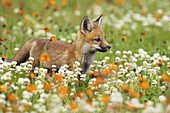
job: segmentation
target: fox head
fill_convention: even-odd
[[[108,51],[111,47],[106,41],[105,39],[105,35],[101,27],[102,23],[103,15],[100,16],[100,17],[93,22],[92,22],[86,15],[83,19],[81,23],[80,28],[78,33],[79,37],[78,41],[83,40],[84,44],[83,42],[83,51],[87,51],[94,52],[98,51],[100,52],[104,52]]]

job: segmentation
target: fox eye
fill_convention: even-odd
[[[95,38],[97,39],[93,39],[96,41],[99,42],[102,40],[100,38]]]

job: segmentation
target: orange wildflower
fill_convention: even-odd
[[[6,59],[6,56],[2,56],[3,59]]]
[[[42,54],[39,58],[40,63],[41,62],[44,62],[45,60],[45,56],[43,55]]]
[[[43,27],[42,30],[43,28],[45,32],[49,32],[50,28],[48,27]]]
[[[102,102],[107,103],[108,103],[110,99],[109,95],[104,95],[101,100]]]
[[[4,85],[0,85],[0,92],[5,93],[7,91],[7,87]]]
[[[86,89],[85,91],[88,96],[91,97],[93,95],[93,91],[90,89]]]
[[[19,13],[21,16],[25,16],[25,12],[22,10],[20,10]]]
[[[111,89],[111,93],[113,93],[113,89]]]
[[[56,37],[55,36],[51,36],[50,42],[51,41],[56,41]]]
[[[146,34],[146,32],[143,32],[140,34],[145,36]]]
[[[93,74],[93,72],[90,72],[89,75],[92,76]]]
[[[145,15],[146,13],[146,11],[145,10],[141,10],[141,15]]]
[[[20,109],[18,108],[21,107],[17,104],[12,104],[12,111],[15,113],[20,113]]]
[[[115,9],[113,7],[109,10],[112,12],[114,12]]]
[[[139,98],[140,94],[139,96],[139,93],[135,92],[131,95],[135,98]]]
[[[128,90],[130,94],[132,94],[136,91],[131,87],[130,86]]]
[[[34,17],[37,17],[38,15],[35,11],[33,14]]]
[[[139,83],[139,87],[143,88],[144,89],[148,89],[149,88],[149,84],[146,79],[142,79],[144,80],[140,82],[142,83]]]
[[[145,92],[143,91],[141,92],[140,93],[141,96],[145,96]]]
[[[48,3],[47,5],[46,3],[43,7],[44,9],[48,9],[49,7]]]
[[[97,72],[96,70],[93,75],[96,76],[100,75],[99,74],[98,70]]]
[[[78,4],[75,4],[74,6],[74,10],[78,10],[79,7]]]
[[[52,91],[54,88],[52,84],[50,83],[45,83],[44,86],[44,90],[47,92]]]
[[[46,53],[42,54],[46,57],[49,55]]]
[[[5,3],[5,6],[8,7],[12,7],[13,3],[11,0],[7,0]]]
[[[135,110],[139,108],[130,103],[126,103],[126,108],[131,110]]]
[[[31,71],[30,74],[31,79],[34,79],[35,77],[34,72]]]
[[[127,38],[128,37],[122,36],[122,41],[125,41]]]
[[[95,12],[95,8],[91,8],[91,12],[94,13]]]
[[[126,91],[128,91],[129,87],[129,85],[128,84],[124,84],[121,86],[121,90]]]
[[[26,89],[28,92],[33,93],[36,91],[37,87],[36,85],[29,85],[31,86],[27,86]]]
[[[51,58],[48,56],[47,55],[46,60],[47,62],[51,62]]]
[[[107,76],[107,70],[103,70],[101,73],[101,75],[105,76],[106,74]]]
[[[55,76],[54,80],[58,83],[60,83],[64,80],[63,79],[62,75],[59,75]]]
[[[73,110],[77,110],[78,109],[78,105],[77,102],[73,101],[72,100],[69,104],[70,109]]]
[[[52,5],[55,4],[55,0],[48,0],[48,4]]]
[[[144,78],[140,77],[137,79],[141,82],[144,80],[142,79]]]
[[[87,105],[92,106],[92,102],[91,101],[87,101]]]
[[[103,77],[98,77],[97,79],[97,83],[100,84],[102,84],[104,80]]]
[[[25,18],[27,19],[24,19],[24,22],[27,23],[29,22],[29,19]]]
[[[24,5],[21,1],[19,4],[20,9],[23,8]]]
[[[62,3],[63,6],[67,6],[68,4],[68,0],[63,0]]]
[[[10,30],[7,30],[6,33],[9,34],[10,34]]]
[[[61,9],[62,8],[58,5],[57,4],[54,8],[53,6],[53,10],[56,11]]]
[[[66,86],[63,85],[58,88],[59,95],[63,98],[67,97],[69,92],[69,88]]]
[[[160,20],[158,16],[156,15],[154,15],[155,20],[158,21]]]
[[[164,13],[161,13],[160,15],[161,19],[164,15]]]
[[[109,64],[109,69],[110,71],[115,70],[117,70],[117,66],[115,64],[111,64],[110,66]]]
[[[6,27],[8,25],[5,23],[4,22],[3,27]]]
[[[170,77],[169,79],[168,75],[164,74],[162,76],[162,81],[165,81],[170,82]]]
[[[123,5],[124,4],[124,0],[114,0],[114,3],[117,5]]]
[[[19,100],[19,97],[15,94],[8,94],[7,97],[10,102],[15,102]]]
[[[23,105],[23,106],[25,110],[26,111],[30,111],[30,107],[31,109],[30,105],[26,104]]]
[[[1,36],[0,39],[0,41],[4,42],[4,40]]]

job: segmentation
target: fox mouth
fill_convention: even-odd
[[[102,52],[106,52],[110,49],[97,49],[97,51]]]

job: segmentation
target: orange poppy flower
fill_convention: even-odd
[[[91,8],[91,12],[94,13],[95,12],[95,8]]]
[[[85,91],[88,96],[91,97],[93,95],[93,91],[90,89],[86,89]]]
[[[44,86],[44,90],[47,92],[52,91],[54,88],[52,84],[50,83],[45,83]]]
[[[124,0],[114,0],[114,3],[117,5],[123,5],[124,4]]]
[[[99,74],[98,70],[97,72],[96,70],[93,75],[96,76],[100,75]]]
[[[55,0],[48,0],[48,4],[52,5],[55,4]]]
[[[2,56],[3,59],[6,59],[6,56]]]
[[[10,0],[7,0],[5,3],[6,8],[7,7],[11,7],[13,4],[14,3]]]
[[[34,72],[31,71],[30,74],[31,79],[34,79],[35,77]]]
[[[63,80],[63,79],[62,75],[56,75],[54,78],[54,79],[57,83],[61,83]]]
[[[51,58],[48,56],[47,55],[46,60],[47,62],[51,62]]]
[[[101,100],[102,102],[107,103],[109,102],[110,98],[110,96],[108,95],[104,95]]]
[[[69,104],[70,109],[73,110],[77,110],[78,109],[78,105],[77,102],[73,101],[72,100]]]
[[[10,102],[15,102],[19,100],[19,97],[15,94],[8,94],[7,97]]]
[[[29,19],[25,18],[27,19],[24,19],[24,22],[27,23],[29,22]]]
[[[20,9],[23,8],[24,5],[21,1],[19,4]]]
[[[30,111],[30,107],[31,109],[30,105],[26,104],[23,105],[23,106],[25,110],[26,111]]]
[[[129,89],[129,85],[128,84],[124,84],[121,86],[121,90],[126,91]]]
[[[56,11],[61,9],[62,8],[58,5],[57,4],[54,8],[53,6],[53,10]]]
[[[78,4],[75,4],[74,6],[74,10],[78,10],[79,7]]]
[[[38,15],[35,11],[32,15],[35,17],[39,16]]]
[[[21,16],[25,16],[25,12],[22,10],[20,10],[19,13]]]
[[[109,10],[112,12],[114,12],[115,9],[113,7]]]
[[[1,36],[0,39],[0,41],[4,42],[4,40]]]
[[[109,64],[109,69],[110,71],[115,70],[117,70],[117,66],[115,64],[111,64],[110,66]]]
[[[139,93],[135,92],[132,94],[133,98],[139,98],[140,94],[139,96]]]
[[[5,93],[7,91],[7,87],[4,85],[0,85],[0,92]]]
[[[50,42],[51,41],[56,41],[56,37],[55,36],[51,36]]]
[[[142,79],[144,78],[140,77],[137,79],[141,82],[144,80]]]
[[[125,41],[127,38],[128,37],[122,36],[122,41]]]
[[[44,62],[45,60],[45,56],[43,55],[42,54],[39,58],[40,63],[41,62]]]
[[[98,77],[97,79],[97,83],[100,84],[102,84],[104,80],[103,77]]]
[[[141,10],[141,15],[145,15],[146,13],[146,11],[145,10]]]
[[[20,109],[18,108],[21,107],[17,104],[12,104],[12,111],[15,113],[20,113]]]
[[[92,102],[91,101],[87,101],[87,105],[92,106]]]
[[[139,87],[143,88],[144,89],[148,89],[149,88],[149,84],[146,79],[142,79],[144,80],[140,83],[139,82]]]
[[[48,3],[47,5],[46,3],[43,7],[44,9],[48,9],[49,7]]]
[[[63,0],[62,3],[63,6],[67,6],[68,4],[68,0]]]
[[[28,92],[33,93],[36,91],[37,87],[36,85],[29,85],[31,86],[27,86],[26,89]]]
[[[66,86],[63,85],[58,88],[59,95],[63,98],[67,97],[69,92],[69,88]]]
[[[128,91],[131,95],[132,94],[136,91],[131,87],[129,87]]]
[[[127,109],[134,110],[138,109],[139,108],[130,103],[127,103],[126,106]]]
[[[10,34],[10,30],[7,30],[6,33],[9,34]]]
[[[170,82],[170,77],[169,79],[168,75],[164,74],[162,76],[162,81],[165,81]]]
[[[50,28],[48,27],[43,27],[42,30],[43,28],[45,32],[49,32]]]
[[[101,75],[105,76],[106,74],[107,76],[107,70],[103,70],[101,73]]]

